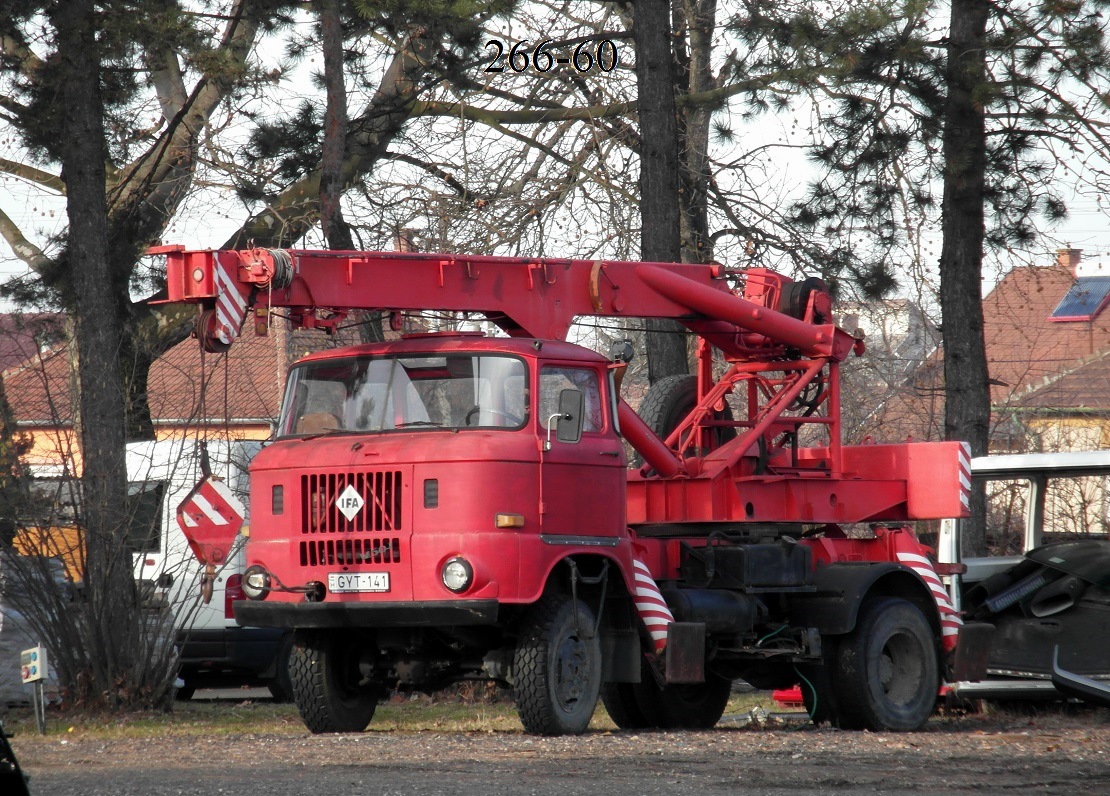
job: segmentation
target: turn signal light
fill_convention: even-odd
[[[523,515],[519,514],[499,513],[495,515],[495,527],[500,528],[523,528],[525,523],[525,519]]]

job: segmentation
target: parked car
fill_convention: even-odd
[[[979,654],[985,658],[985,675],[951,682],[951,694],[962,699],[1017,699],[1078,697],[1094,701],[1110,700],[1110,657],[1106,653],[1106,632],[1110,625],[1110,538],[1107,533],[1108,481],[1110,474],[1110,451],[987,456],[972,459],[972,478],[986,484],[988,499],[986,536],[992,555],[968,557],[960,555],[962,537],[970,520],[945,520],[938,539],[939,562],[962,564],[967,571],[947,577],[951,600],[980,635]]]

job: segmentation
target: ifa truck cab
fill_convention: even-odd
[[[528,341],[463,334],[417,336],[406,341],[317,354],[301,360],[291,371],[277,441],[257,455],[252,468],[255,502],[251,539],[255,555],[251,575],[263,584],[267,599],[239,604],[244,619],[269,625],[339,627],[351,622],[377,628],[389,627],[400,615],[449,637],[453,627],[537,601],[552,569],[568,554],[594,548],[628,548],[624,505],[625,453],[616,428],[614,390],[606,358],[561,341]],[[390,633],[379,630],[377,643],[388,650]]]

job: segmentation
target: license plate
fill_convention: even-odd
[[[364,592],[388,592],[390,588],[390,573],[380,572],[362,573],[328,573],[328,588],[330,592],[339,593]]]

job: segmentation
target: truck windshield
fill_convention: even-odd
[[[280,436],[329,434],[339,432],[380,432],[401,429],[425,429],[522,428],[527,418],[527,376],[523,361],[511,356],[452,354],[444,356],[366,357],[320,360],[297,366],[290,373],[279,428]]]

